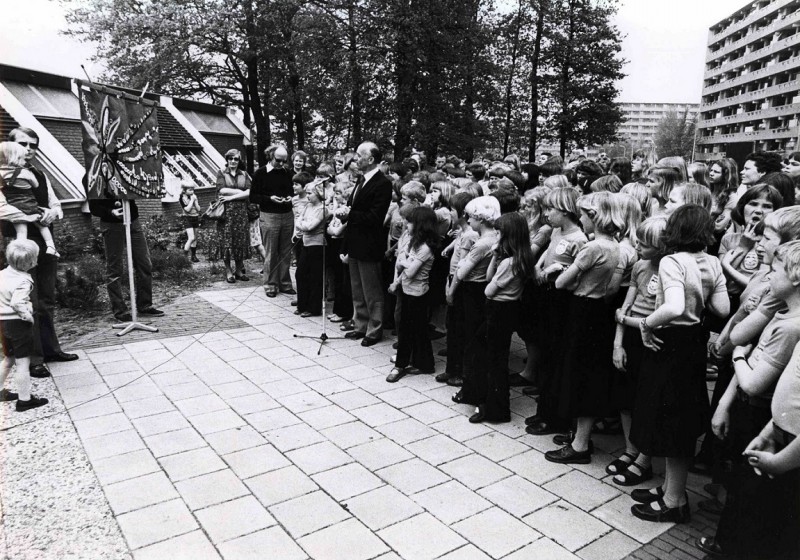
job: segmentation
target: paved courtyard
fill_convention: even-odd
[[[594,436],[596,451],[592,465],[564,466],[545,462],[543,452],[554,448],[550,438],[526,435],[523,420],[535,410],[535,400],[512,393],[513,422],[500,425],[474,425],[466,422],[473,409],[450,401],[454,390],[425,375],[410,375],[394,385],[386,383],[393,338],[366,349],[351,340],[330,340],[318,355],[319,342],[294,336],[320,334],[320,320],[295,317],[288,297],[266,298],[260,286],[237,287],[195,294],[202,332],[180,335],[180,316],[172,309],[171,327],[155,335],[136,333],[120,340],[107,333],[90,337],[79,361],[52,365],[56,389],[49,394],[55,401],[38,416],[69,410],[31,425],[50,435],[23,442],[30,426],[20,426],[2,434],[3,470],[16,473],[3,483],[3,553],[8,558],[56,557],[162,559],[374,559],[597,559],[702,557],[686,543],[706,526],[681,528],[639,521],[630,514],[629,490],[613,485],[603,469],[622,444],[620,437]],[[50,469],[44,459],[51,448],[70,447],[70,467],[88,480],[84,504],[66,512],[56,488],[35,486],[36,468]],[[53,544],[76,536],[53,533],[45,547],[29,518],[86,517],[85,532],[106,523],[95,548],[76,556],[67,549],[53,556]],[[5,427],[32,418],[3,410]],[[692,503],[700,499],[703,480],[692,478]],[[514,363],[521,368],[522,345],[515,341]],[[33,495],[22,507],[15,496],[26,489]],[[35,466],[20,474],[24,460]],[[340,334],[336,325],[328,325],[331,336]],[[28,541],[28,550],[14,550]]]

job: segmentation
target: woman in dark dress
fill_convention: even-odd
[[[225,155],[227,166],[217,173],[216,184],[218,197],[223,200],[225,208],[224,219],[217,222],[217,235],[211,251],[213,259],[221,258],[225,264],[227,281],[232,284],[237,280],[248,281],[244,267],[244,260],[250,258],[251,252],[247,206],[249,198],[251,181],[249,176],[240,166],[241,156],[239,150],[231,149]],[[235,264],[235,268],[231,269],[231,258]]]

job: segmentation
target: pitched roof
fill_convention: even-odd
[[[163,148],[172,148],[201,149],[200,145],[183,127],[164,106],[158,106],[157,111],[159,129],[160,143]]]

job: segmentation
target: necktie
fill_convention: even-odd
[[[353,194],[353,200],[354,202],[360,190],[364,183],[364,177],[363,175],[358,177],[355,188]]]

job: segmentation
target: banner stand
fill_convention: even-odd
[[[154,327],[138,322],[133,262],[131,236],[131,222],[130,201],[124,198],[122,201],[123,217],[123,224],[125,229],[126,239],[127,259],[131,308],[131,321],[111,325],[115,329],[123,329],[115,335],[120,337],[125,335],[134,330],[140,330],[148,332],[158,332],[158,328]]]

